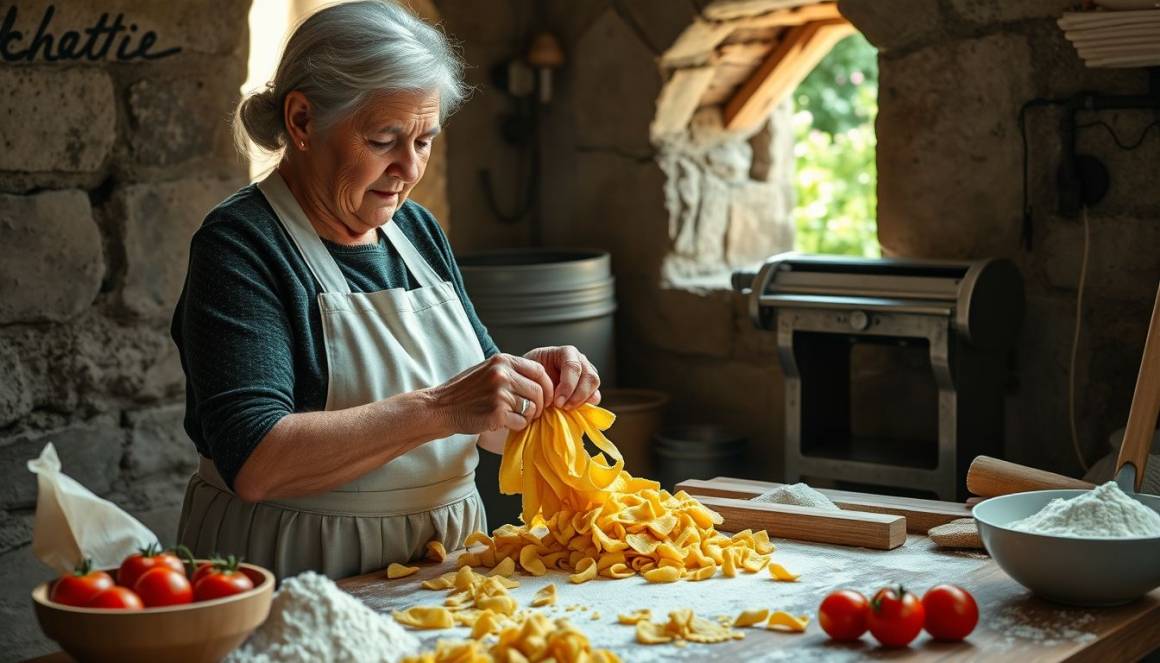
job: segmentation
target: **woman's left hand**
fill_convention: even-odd
[[[601,397],[599,390],[600,380],[598,373],[589,360],[572,345],[535,348],[523,356],[540,364],[545,368],[553,384],[555,399],[552,404],[566,410],[571,410],[585,403],[599,404]]]

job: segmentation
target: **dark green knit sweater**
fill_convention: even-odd
[[[185,428],[201,455],[212,459],[229,487],[253,450],[277,421],[289,413],[323,410],[327,397],[327,362],[318,302],[319,286],[257,186],[249,184],[212,209],[192,241],[187,279],[172,322],[171,333],[179,351],[187,382]],[[418,204],[407,200],[392,219],[440,276],[453,282],[487,357],[499,352],[468,299],[447,238],[431,214]],[[419,285],[392,245],[380,236],[379,244],[353,247],[324,242],[354,292],[373,292],[393,288],[415,289]]]

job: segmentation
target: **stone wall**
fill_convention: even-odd
[[[54,9],[44,34],[54,37],[50,52],[45,39],[30,60],[0,62],[0,302],[0,640],[6,644],[1,659],[22,659],[54,648],[37,629],[28,596],[33,586],[51,575],[29,551],[37,484],[24,465],[50,441],[57,447],[65,472],[98,494],[126,507],[168,543],[173,542],[183,489],[195,456],[182,427],[184,379],[167,327],[185,275],[189,238],[208,209],[245,182],[245,165],[234,157],[226,123],[245,75],[247,3],[78,0],[66,3],[30,0],[2,11],[15,12],[13,28],[23,33],[23,41],[9,42],[8,53],[26,51],[49,7]],[[58,56],[65,33],[93,27],[106,12],[106,31],[122,16],[122,27],[109,51],[100,57],[101,39],[80,59]],[[117,59],[122,37],[131,37],[123,53],[132,56],[150,31],[155,42],[146,52],[155,55],[177,47],[180,51],[154,59]]]
[[[1021,105],[1032,98],[1064,98],[1083,90],[1109,94],[1143,94],[1148,84],[1145,69],[1087,69],[1054,21],[1072,3],[1061,0],[1038,0],[1026,2],[912,0],[888,3],[871,0],[840,0],[839,9],[880,49],[878,156],[879,238],[885,254],[939,258],[1009,257],[1019,265],[1026,283],[1027,309],[1008,401],[1008,459],[1062,472],[1080,473],[1068,425],[1067,393],[1078,279],[1083,251],[1083,221],[1056,213],[1056,170],[1061,157],[1060,110],[1030,109],[1027,122],[1031,173],[1029,192],[1035,230],[1030,252],[1019,246],[1022,222],[1021,141],[1017,118]],[[1160,142],[1154,132],[1134,152],[1118,149],[1107,132],[1099,127],[1080,131],[1079,150],[1103,160],[1112,178],[1108,196],[1089,211],[1091,237],[1083,309],[1084,318],[1075,367],[1079,441],[1089,462],[1107,453],[1107,437],[1126,422],[1150,312],[1160,274],[1160,190],[1154,185]],[[1154,116],[1141,110],[1098,113],[1126,143],[1135,140]],[[1084,123],[1097,119],[1095,114],[1084,114]]]

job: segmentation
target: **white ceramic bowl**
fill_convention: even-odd
[[[1071,537],[1036,534],[1012,529],[1007,525],[1038,512],[1053,499],[1075,497],[1085,492],[1081,490],[1047,490],[1021,493],[991,498],[975,506],[973,510],[983,544],[1000,568],[1018,582],[1043,598],[1060,603],[1092,607],[1118,605],[1132,601],[1160,586],[1160,537]],[[1160,513],[1160,496],[1136,495],[1137,501]]]

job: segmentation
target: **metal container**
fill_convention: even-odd
[[[709,479],[719,476],[739,476],[745,474],[745,460],[749,439],[716,425],[684,425],[665,428],[654,437],[654,457],[655,477],[664,488],[671,491],[676,484],[687,479]]]

